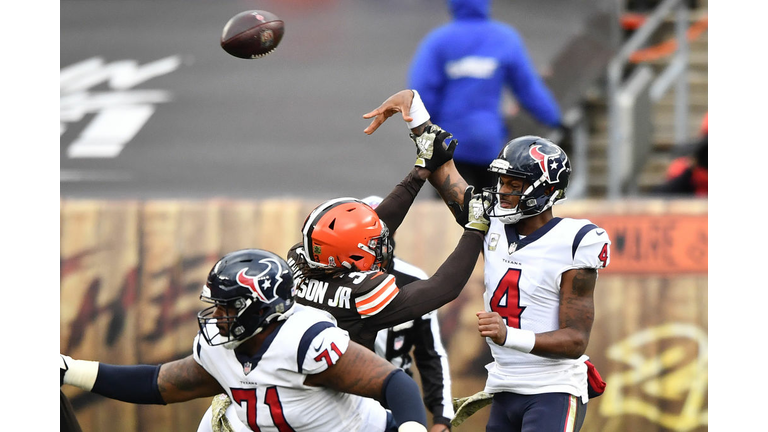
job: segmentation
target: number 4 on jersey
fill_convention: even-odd
[[[519,285],[521,269],[508,269],[494,291],[490,303],[490,310],[496,312],[504,319],[506,326],[514,328],[520,328],[520,317],[525,308],[519,305],[520,295]]]

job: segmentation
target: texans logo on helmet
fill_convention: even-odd
[[[559,152],[551,155],[545,154],[540,151],[541,145],[537,145],[530,148],[529,153],[532,158],[537,161],[547,181],[551,183],[558,183],[560,174],[565,168],[565,166],[553,158],[561,153]]]
[[[267,269],[256,276],[250,276],[246,274],[248,268],[246,267],[239,271],[236,278],[238,283],[242,286],[249,288],[260,301],[265,302],[270,302],[277,297],[274,290],[271,291],[272,295],[268,300],[264,292],[272,288],[269,277],[264,277],[272,268],[273,264],[276,265],[278,270],[275,279],[277,279],[277,285],[283,282],[281,276],[282,273],[280,264],[273,260],[269,259],[264,259],[259,262],[264,263],[268,265]],[[258,284],[261,280],[261,286]]]

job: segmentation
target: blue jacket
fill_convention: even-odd
[[[517,100],[532,116],[545,125],[555,127],[560,123],[561,116],[558,104],[535,69],[518,32],[509,25],[490,19],[491,0],[447,0],[454,20],[431,31],[420,44],[412,61],[409,74],[409,87],[418,91],[434,123],[453,134],[459,142],[454,155],[455,160],[474,164],[487,165],[494,159],[509,137],[501,110],[502,92],[505,85],[511,89]]]

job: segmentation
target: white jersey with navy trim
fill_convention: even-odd
[[[484,240],[485,282],[484,302],[486,311],[497,311],[505,320],[507,326],[542,333],[557,330],[559,326],[559,297],[562,274],[568,270],[580,268],[604,268],[609,264],[611,242],[606,232],[586,219],[555,218],[527,237],[520,237],[512,225],[506,225],[492,217],[490,228]],[[490,338],[486,338],[495,361],[487,366],[488,374],[485,391],[491,393],[506,391],[522,394],[562,392],[582,397],[585,403],[588,399],[587,393],[586,354],[578,359],[551,359],[497,345]]]
[[[332,317],[322,311],[296,304],[297,310],[268,337],[255,356],[248,358],[222,346],[210,346],[198,335],[195,340],[193,351],[194,359],[221,384],[235,407],[238,418],[252,429],[263,432],[278,431],[385,431],[387,411],[375,400],[324,388],[304,385],[306,375],[323,372],[346,352],[350,340],[347,332],[337,327]]]

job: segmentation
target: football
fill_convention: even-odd
[[[250,10],[239,13],[231,18],[226,24],[223,30],[220,43],[221,47],[232,56],[245,59],[256,59],[267,55],[274,51],[279,44],[284,34],[284,22],[271,12],[260,10]]]

